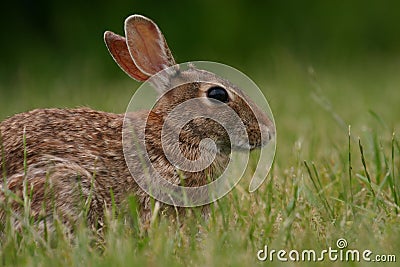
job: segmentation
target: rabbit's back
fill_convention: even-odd
[[[87,166],[90,171],[95,165],[100,166],[108,161],[119,162],[124,162],[123,158],[121,140],[121,132],[123,119],[123,115],[96,111],[86,108],[80,108],[78,109],[39,109],[28,112],[15,115],[0,123],[0,131],[4,156],[3,160],[7,175],[11,175],[24,169],[24,161],[28,166],[36,163],[37,159],[43,155],[50,155],[61,158],[74,161],[78,160],[80,165]],[[23,154],[26,150],[26,156]]]
[[[121,134],[124,114],[115,114],[92,110],[87,108],[80,108],[76,109],[39,109],[13,116],[0,123],[1,147],[3,154],[0,166],[7,179],[7,187],[22,198],[23,179],[27,179],[29,187],[32,187],[34,199],[32,201],[32,215],[37,216],[42,208],[44,199],[52,199],[45,195],[44,188],[48,187],[47,183],[51,184],[57,210],[72,223],[77,219],[81,199],[85,201],[90,198],[90,205],[88,217],[89,221],[94,222],[103,216],[104,205],[110,205],[112,193],[116,202],[120,202],[127,192],[139,194],[137,186],[127,169],[123,154]]]

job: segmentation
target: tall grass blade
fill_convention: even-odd
[[[398,191],[397,193],[398,188],[396,180],[395,171],[395,134],[394,131],[392,135],[391,146],[391,175],[390,184],[393,198],[395,205],[396,203],[396,207],[395,211],[398,216],[399,212],[399,204]]]
[[[353,203],[354,199],[353,191],[352,186],[352,169],[351,144],[351,125],[349,125],[348,128],[348,172],[349,180],[350,198],[351,196],[350,202]]]
[[[371,180],[370,175],[367,169],[364,153],[363,146],[362,146],[360,138],[359,138],[358,142],[361,155],[361,158],[365,174],[368,181],[369,188],[375,198],[376,195],[373,189],[371,184]]]
[[[329,203],[326,198],[325,195],[321,194],[323,193],[323,188],[319,186],[320,185],[322,184],[318,181],[318,184],[317,184],[316,180],[319,180],[319,177],[314,164],[313,163],[314,172],[316,176],[317,177],[314,177],[310,168],[307,162],[305,161],[304,160],[304,164],[307,170],[309,176],[313,184],[319,198],[328,214],[331,220],[333,220],[334,216],[334,214],[333,210],[329,204]]]

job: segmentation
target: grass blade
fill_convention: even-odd
[[[364,152],[363,147],[361,143],[360,137],[359,139],[358,142],[361,155],[361,158],[364,169],[365,174],[368,181],[369,188],[375,198],[376,195],[371,185],[371,180],[369,172],[368,172],[365,160]]]

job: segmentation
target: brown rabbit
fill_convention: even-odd
[[[139,151],[134,146],[128,147],[124,154],[122,140],[122,133],[125,114],[115,114],[83,108],[76,109],[39,109],[15,115],[0,123],[0,149],[2,156],[0,167],[6,178],[0,193],[0,204],[4,206],[7,198],[16,215],[23,211],[23,207],[17,199],[30,199],[31,215],[39,222],[45,221],[50,226],[55,213],[66,225],[73,226],[81,216],[85,216],[89,224],[98,227],[104,218],[104,210],[111,205],[112,199],[119,206],[129,194],[135,195],[140,205],[141,219],[148,220],[151,215],[150,196],[139,187],[136,181],[142,177],[132,177],[126,161],[141,166]],[[239,88],[211,73],[191,68],[182,72],[177,68],[172,68],[172,74],[161,82],[156,84],[161,96],[152,110],[127,114],[125,118],[131,122],[136,131],[144,130],[145,136],[138,136],[147,150],[149,161],[163,178],[175,184],[179,184],[183,175],[186,187],[204,185],[225,167],[230,155],[230,146],[234,149],[244,147],[252,149],[264,145],[275,133],[273,123]],[[203,170],[193,172],[182,170],[170,162],[164,154],[161,133],[166,118],[170,112],[181,103],[197,97],[206,97],[211,100],[218,100],[219,105],[227,105],[238,114],[246,128],[248,140],[238,136],[232,145],[223,128],[215,122],[206,118],[195,118],[180,130],[171,123],[170,130],[179,132],[179,146],[184,156],[192,160],[198,158],[200,141],[206,137],[214,140],[217,145],[217,154],[212,164]],[[139,15],[132,15],[125,20],[125,38],[108,31],[104,34],[105,42],[113,58],[128,75],[138,81],[145,81],[157,73],[175,65],[174,59],[162,34],[156,24],[149,19]],[[173,80],[188,80],[194,75],[208,79],[208,83],[197,82],[184,84],[167,92],[166,87]],[[204,104],[203,109],[218,112],[212,105]],[[4,221],[3,207],[0,211],[0,219]],[[83,214],[82,204],[87,207],[87,214]],[[15,226],[21,225],[16,219]]]

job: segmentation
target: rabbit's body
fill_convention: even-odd
[[[121,135],[123,115],[100,112],[85,108],[67,110],[63,109],[40,109],[16,115],[6,120],[0,124],[0,129],[4,152],[4,166],[9,188],[22,198],[22,182],[26,174],[28,185],[28,192],[33,185],[34,198],[31,207],[34,215],[38,215],[43,208],[42,201],[35,201],[35,198],[42,200],[51,200],[47,204],[50,210],[53,202],[60,214],[68,214],[67,220],[75,220],[79,214],[79,208],[90,195],[91,201],[90,205],[89,220],[93,222],[103,216],[104,204],[111,204],[111,189],[118,204],[126,192],[137,193],[138,189],[126,166],[122,150]],[[47,187],[54,188],[46,192],[40,189]]]
[[[8,198],[14,211],[22,212],[23,208],[9,192],[15,193],[21,199],[30,198],[32,216],[39,221],[45,218],[47,224],[51,223],[52,216],[56,213],[65,224],[72,226],[83,214],[91,225],[100,226],[104,217],[104,210],[113,203],[121,205],[129,193],[135,195],[140,206],[140,213],[143,220],[149,220],[151,213],[151,198],[137,183],[145,179],[142,168],[151,165],[148,178],[156,177],[156,173],[172,184],[196,187],[204,185],[215,178],[228,165],[231,149],[253,149],[266,144],[274,134],[274,125],[265,113],[258,108],[240,89],[214,74],[191,67],[187,70],[179,71],[163,36],[154,22],[142,16],[134,15],[125,20],[126,38],[110,32],[105,32],[105,41],[110,52],[121,68],[136,80],[143,81],[163,70],[167,70],[165,74],[152,81],[162,95],[152,109],[124,114],[113,114],[85,108],[69,109],[39,109],[13,116],[0,123],[0,147],[2,154],[0,168],[6,179],[6,183],[1,186],[0,203],[5,205],[4,200]],[[202,99],[189,106],[197,110],[202,110],[206,116],[192,119],[184,125],[178,126],[182,113],[171,115],[176,108],[193,99]],[[169,149],[181,154],[196,166],[210,160],[211,164],[200,170],[189,170],[172,163],[165,153]],[[216,113],[231,125],[234,136],[232,140],[224,128],[209,117]],[[244,132],[239,130],[227,111],[227,107],[235,112],[245,128]],[[127,121],[136,140],[132,141],[123,136],[124,126]],[[201,141],[206,138],[213,140],[216,146],[201,150]],[[179,85],[170,90],[168,86],[178,81]],[[167,137],[163,139],[163,126],[167,129]],[[0,208],[0,220],[4,218],[5,212]],[[178,140],[171,138],[176,133],[180,134]],[[142,162],[145,151],[148,162]],[[199,80],[208,82],[192,82]],[[200,158],[205,161],[195,161]],[[26,185],[24,194],[24,180]]]
[[[151,217],[150,196],[140,189],[126,166],[122,145],[121,133],[125,114],[116,114],[97,111],[87,108],[77,109],[38,109],[25,113],[18,114],[0,123],[0,130],[4,155],[2,165],[7,178],[8,189],[17,194],[18,197],[23,198],[23,181],[26,176],[28,193],[32,190],[33,196],[31,207],[32,215],[38,219],[46,212],[51,216],[54,207],[67,225],[73,225],[82,212],[82,208],[89,202],[88,222],[94,226],[103,220],[104,210],[112,204],[120,205],[130,193],[135,195],[141,208],[141,217],[145,221]],[[135,133],[144,132],[142,128],[146,120],[149,129],[146,133],[146,139],[152,141],[146,143],[149,158],[154,168],[166,179],[175,184],[179,184],[182,176],[187,180],[186,186],[200,186],[206,184],[210,177],[214,177],[214,172],[220,172],[229,158],[224,153],[220,153],[211,166],[200,172],[187,172],[183,171],[178,174],[175,168],[163,154],[161,142],[161,133],[164,117],[153,112],[148,116],[148,112],[136,112],[131,115],[136,126]],[[200,137],[196,142],[196,137],[188,136],[192,142],[183,145],[186,158],[197,158]],[[139,168],[143,167],[136,150],[129,154],[130,161],[137,162]],[[47,210],[44,210],[43,201],[47,201]],[[143,140],[143,136],[138,135],[139,140]],[[4,215],[0,209],[0,218]],[[17,204],[15,209],[22,209]],[[4,200],[4,194],[0,199]]]
[[[123,119],[123,115],[97,111],[86,108],[79,108],[77,109],[37,109],[29,112],[18,114],[0,123],[0,130],[2,135],[5,160],[6,173],[10,175],[21,171],[24,165],[24,152],[25,148],[27,152],[26,162],[28,166],[32,165],[37,163],[38,156],[50,155],[68,160],[77,160],[89,170],[93,170],[94,162],[100,160],[99,164],[110,166],[108,160],[115,160],[123,165],[123,158],[121,142],[121,132]]]

